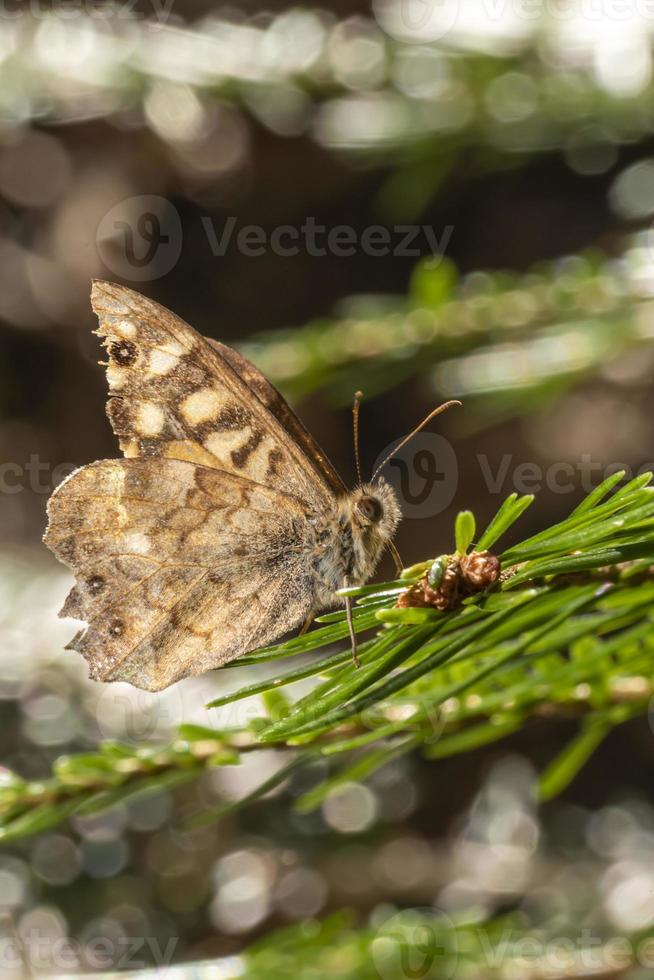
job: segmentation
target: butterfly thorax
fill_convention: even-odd
[[[366,582],[373,573],[384,549],[392,539],[401,518],[400,508],[395,493],[385,481],[379,480],[372,484],[363,484],[338,500],[335,511],[318,516],[314,521],[315,539],[312,553],[317,599],[322,606],[334,603],[335,593],[346,584],[357,586]]]

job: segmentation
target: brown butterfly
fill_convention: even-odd
[[[310,621],[318,611],[339,602],[338,589],[364,583],[372,574],[385,547],[391,547],[401,512],[393,489],[377,475],[348,492],[335,469],[278,392],[253,365],[229,347],[202,337],[173,313],[125,287],[104,282],[93,283],[92,304],[108,354],[109,418],[126,459],[103,460],[77,470],[58,487],[48,503],[49,524],[44,540],[57,557],[74,571],[77,581],[59,614],[88,622],[68,646],[87,658],[92,679],[129,682],[142,689],[159,690],[182,678],[220,666]],[[345,600],[355,660],[356,648],[349,599]],[[358,468],[358,398],[355,404],[355,447]],[[449,406],[436,409],[418,428]]]

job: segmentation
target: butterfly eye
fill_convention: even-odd
[[[381,519],[383,512],[380,502],[374,497],[368,496],[363,496],[357,503],[357,508],[360,514],[368,521],[375,523]]]

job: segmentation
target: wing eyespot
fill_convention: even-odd
[[[104,587],[105,581],[102,577],[98,575],[94,575],[88,580],[87,584],[90,592],[94,594],[98,594]]]
[[[126,340],[120,340],[112,344],[109,349],[109,353],[115,362],[123,366],[129,366],[137,359],[137,349],[134,344]]]

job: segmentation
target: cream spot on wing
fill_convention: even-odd
[[[134,338],[137,334],[137,326],[131,321],[126,319],[122,320],[112,319],[111,326],[112,331],[125,338]]]
[[[128,554],[147,554],[150,550],[150,541],[147,535],[141,532],[134,532],[125,536],[125,543]]]
[[[221,405],[221,399],[217,392],[211,388],[204,388],[190,394],[181,404],[180,409],[186,421],[191,425],[196,425],[214,419],[217,415]]]
[[[193,345],[189,344],[189,346],[185,347],[176,340],[171,339],[159,344],[160,349],[175,356],[180,357],[189,352]]]
[[[152,374],[162,376],[172,371],[179,362],[180,358],[178,355],[166,350],[156,349],[151,352],[149,363],[149,372]]]
[[[221,432],[216,432],[210,433],[204,441],[204,445],[207,450],[220,461],[228,462],[232,450],[237,450],[242,446],[244,439],[244,434],[243,430],[228,430]]]
[[[138,410],[136,422],[136,427],[141,436],[152,437],[159,435],[163,428],[165,419],[163,410],[159,406],[152,402],[145,401],[140,403]]]
[[[122,387],[125,383],[128,377],[128,373],[127,369],[116,364],[113,360],[110,359],[106,367],[107,379],[111,389],[116,389]]]

